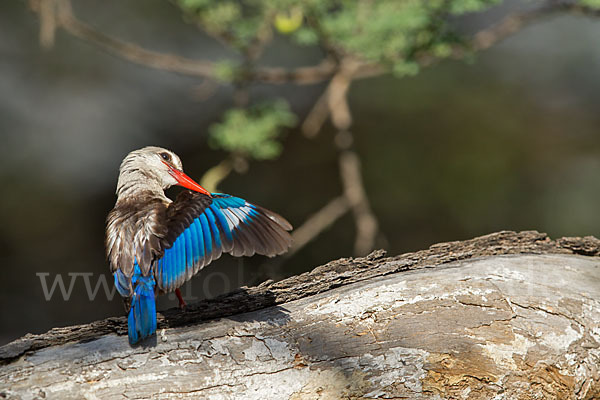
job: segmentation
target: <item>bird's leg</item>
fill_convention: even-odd
[[[179,303],[179,308],[183,310],[184,310],[187,304],[186,303],[184,300],[180,291],[178,287],[175,291],[175,293],[178,299]]]

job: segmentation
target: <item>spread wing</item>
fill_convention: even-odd
[[[291,245],[291,237],[288,232],[293,228],[284,218],[275,213],[236,197],[224,194],[212,194],[212,197],[196,192],[183,191],[167,209],[167,233],[163,256],[155,261],[155,277],[159,288],[167,293],[179,287],[210,262],[220,257],[223,252],[238,256],[250,256],[256,254],[273,256],[284,253]]]

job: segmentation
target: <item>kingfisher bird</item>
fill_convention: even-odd
[[[157,295],[175,291],[181,307],[186,307],[179,288],[202,268],[225,253],[235,256],[251,256],[255,253],[271,257],[285,253],[291,245],[291,224],[280,215],[238,197],[220,193],[210,193],[184,173],[180,158],[173,152],[163,148],[150,146],[131,152],[125,157],[120,166],[116,192],[117,197],[116,204],[107,216],[106,237],[106,249],[107,257],[117,290],[125,299],[128,315],[128,335],[130,344],[134,344],[156,332],[156,312],[155,299]],[[174,185],[178,185],[190,190],[183,190],[172,202],[163,191]]]

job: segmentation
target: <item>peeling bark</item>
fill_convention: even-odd
[[[341,398],[554,399],[592,399],[600,397],[600,258],[600,241],[594,238],[565,238],[554,241],[537,232],[502,232],[467,241],[439,244],[420,252],[385,258],[381,251],[364,258],[338,260],[301,275],[275,283],[270,282],[195,305],[187,312],[169,310],[162,314],[156,338],[133,348],[127,344],[125,318],[113,318],[88,325],[53,329],[44,335],[29,335],[0,349],[0,398],[86,398],[337,399]]]

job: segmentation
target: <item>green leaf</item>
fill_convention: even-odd
[[[299,44],[308,46],[309,45],[314,45],[318,43],[319,39],[318,35],[312,28],[306,27],[300,27],[294,34],[294,38]]]
[[[446,43],[437,43],[432,47],[432,51],[435,56],[439,58],[444,58],[450,56],[452,53],[452,47],[450,44]]]
[[[215,63],[214,68],[214,73],[216,78],[221,81],[229,83],[234,81],[239,71],[239,67],[238,63],[228,60],[222,60],[224,61],[219,61]]]
[[[585,6],[596,9],[600,9],[600,0],[580,0],[579,3],[580,4],[584,6]]]
[[[210,6],[211,2],[211,0],[179,0],[178,2],[181,8],[188,11],[197,10],[197,9],[205,7]]]
[[[235,108],[227,111],[222,122],[212,126],[209,131],[209,143],[211,147],[241,154],[259,160],[273,159],[279,156],[283,148],[279,141],[284,127],[293,127],[296,123],[296,116],[291,112],[287,103],[282,100],[260,104],[247,109]]]
[[[413,63],[419,55],[424,53],[441,58],[447,57],[454,46],[461,42],[452,22],[452,16],[481,11],[497,4],[502,0],[281,0],[175,0],[186,14],[186,19],[194,21],[209,34],[217,36],[225,43],[237,50],[247,50],[249,45],[269,39],[273,30],[288,34],[299,44],[314,46],[324,42],[328,50],[334,49],[339,57],[347,56],[372,63],[390,66],[400,75],[417,73],[418,69]],[[233,68],[222,67],[219,72],[219,79],[230,82],[235,72]],[[580,4],[595,7],[599,6],[600,0],[580,0]]]
[[[493,5],[497,4],[501,2],[501,0],[455,0],[451,2],[450,12],[453,14],[458,15],[467,13],[481,11]]]
[[[420,68],[418,64],[414,62],[400,62],[393,65],[393,71],[394,75],[398,77],[407,76],[414,76],[419,72]]]

